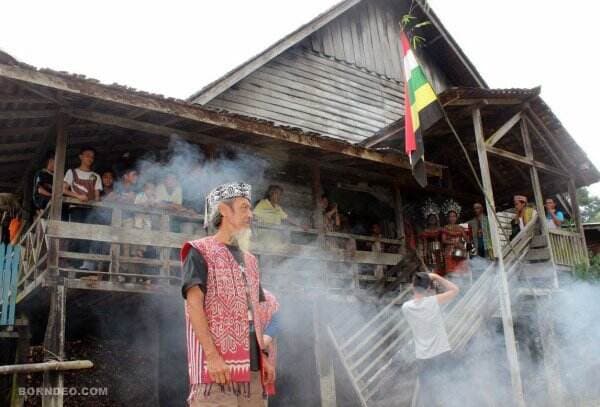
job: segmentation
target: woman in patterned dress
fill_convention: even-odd
[[[466,247],[466,243],[468,239],[466,231],[458,222],[460,211],[460,207],[455,201],[448,201],[445,205],[445,212],[448,222],[441,231],[441,239],[444,247],[445,269],[447,275],[451,278],[462,278],[467,276],[469,271],[468,258]],[[461,250],[465,257],[457,256],[457,250]]]
[[[441,241],[441,229],[439,225],[439,220],[438,216],[439,210],[438,206],[430,200],[428,200],[423,209],[423,214],[427,220],[427,227],[418,236],[418,243],[419,253],[427,267],[432,271],[440,275],[445,275],[444,262]]]

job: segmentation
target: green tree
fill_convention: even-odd
[[[587,188],[584,187],[577,190],[577,200],[580,207],[583,222],[600,222],[600,197],[591,194]]]

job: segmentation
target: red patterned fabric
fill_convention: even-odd
[[[199,251],[206,261],[208,270],[204,308],[207,317],[209,330],[217,349],[230,369],[232,381],[236,383],[250,383],[249,325],[245,283],[238,264],[228,248],[211,236],[185,243],[181,251],[182,263],[192,247]],[[192,328],[188,311],[186,306],[186,331],[188,354],[188,368],[191,385],[212,383],[201,346]],[[252,254],[244,252],[245,271],[248,281],[253,308],[257,311],[259,303],[259,275],[257,261]],[[263,326],[259,312],[254,317],[258,343],[261,350]]]
[[[258,315],[262,324],[262,331],[264,332],[269,324],[273,315],[279,310],[279,304],[275,296],[267,290],[263,290],[265,297],[265,301],[260,302],[257,312]],[[276,369],[277,347],[277,341],[274,337],[269,350],[269,355],[268,359],[270,364]],[[265,393],[269,396],[275,395],[275,383],[265,385],[263,382]]]
[[[468,259],[458,259],[453,257],[452,253],[455,248],[460,248],[464,249],[464,244],[461,242],[467,240],[467,235],[463,227],[459,225],[446,225],[442,231],[442,238],[450,243],[444,245],[445,268],[446,273],[465,274],[468,270]]]

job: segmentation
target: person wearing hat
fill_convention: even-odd
[[[528,200],[526,196],[520,195],[515,195],[513,199],[515,210],[515,215],[511,221],[511,233],[510,240],[512,240],[517,236],[520,231],[524,229],[527,224],[533,219],[535,212],[533,208],[527,206]]]
[[[190,406],[264,406],[263,393],[267,387],[274,383],[275,371],[267,356],[268,352],[263,342],[263,324],[261,320],[260,303],[266,300],[260,284],[257,258],[239,246],[248,233],[252,221],[251,186],[244,183],[228,183],[215,188],[206,198],[205,217],[205,226],[212,225],[216,230],[216,234],[184,243],[181,252],[183,275],[182,295],[185,300],[186,330],[188,358],[188,370],[191,388],[188,399]]]

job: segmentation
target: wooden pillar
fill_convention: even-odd
[[[50,285],[50,310],[44,340],[45,360],[64,360],[65,323],[66,313],[66,288],[58,273],[59,261],[59,239],[50,239],[48,251],[48,271],[51,276]],[[57,119],[56,132],[55,171],[53,182],[53,190],[51,199],[50,220],[61,220],[63,193],[63,186],[68,139],[67,130],[67,116],[60,112]],[[45,372],[43,383],[44,388],[58,389],[48,393],[57,395],[42,396],[42,407],[62,407],[63,403],[62,393],[64,384],[63,372]]]
[[[65,330],[66,308],[66,287],[63,285],[55,285],[50,288],[50,305],[49,316],[44,341],[45,361],[53,360],[57,360],[61,361],[65,360]],[[48,394],[42,397],[42,407],[63,407],[63,401],[64,376],[62,371],[49,371],[44,373],[43,380],[43,387],[50,390]]]
[[[579,205],[577,200],[576,189],[575,181],[571,178],[568,182],[568,190],[572,208],[572,212],[579,235],[580,233],[581,240],[585,254],[585,264],[589,266],[589,257],[587,254],[587,245],[583,225],[581,217],[581,213]]]
[[[554,278],[553,284],[555,288],[558,288],[558,277],[555,263],[555,259],[549,234],[549,231],[546,219],[544,199],[537,169],[535,166],[530,166],[530,177],[539,218],[542,235],[545,237],[550,255],[551,265],[552,265]],[[520,127],[526,157],[532,160],[534,159],[532,146],[527,124],[526,120],[521,120]]]
[[[66,153],[68,141],[67,126],[68,117],[63,113],[59,113],[57,118],[56,129],[55,167],[52,189],[50,219],[55,220],[61,220],[61,213],[63,197],[63,188],[66,160]]]
[[[472,113],[472,117],[483,185],[487,203],[487,210],[493,249],[498,261],[498,268],[497,275],[500,307],[502,316],[505,344],[510,370],[513,393],[513,397],[517,406],[521,407],[525,407],[525,403],[515,338],[509,291],[507,278],[499,235],[499,226],[496,219],[494,199],[484,135],[480,108],[475,108]]]
[[[319,296],[315,296],[313,304],[313,318],[314,344],[316,365],[320,383],[321,407],[336,407],[336,401],[335,378],[332,354],[333,355],[332,349],[329,349],[328,342],[323,334],[326,330],[324,322],[320,310],[323,306],[324,301]]]
[[[313,208],[318,209],[320,201],[321,193],[321,177],[320,168],[318,164],[314,163],[311,167],[311,187],[313,204]]]
[[[26,316],[21,316],[17,319],[22,322],[20,322],[17,327],[17,331],[19,335],[16,352],[15,360],[15,364],[23,364],[27,363],[27,358],[30,345],[30,338],[31,338],[29,321]],[[19,394],[19,388],[24,388],[26,383],[26,375],[14,373],[13,378],[11,397],[11,407],[24,407],[25,397]]]
[[[406,247],[407,242],[405,236],[404,225],[403,202],[399,185],[397,183],[393,183],[392,187],[394,196],[394,209],[396,228],[396,235],[397,239],[403,239],[403,247]]]

